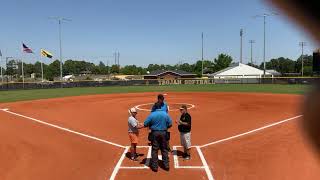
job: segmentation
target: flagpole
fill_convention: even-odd
[[[22,65],[22,74],[23,86],[23,90],[24,88],[24,67],[23,63],[24,65],[23,61],[23,57],[21,61]]]
[[[42,82],[44,82],[44,78],[43,67],[43,62],[40,54],[41,67],[42,78]]]
[[[2,65],[2,56],[1,54],[0,59],[1,63],[0,62],[1,75],[1,82],[3,85],[3,70],[1,65]]]

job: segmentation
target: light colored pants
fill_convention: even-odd
[[[190,149],[191,147],[191,132],[186,133],[180,132],[180,141],[182,146],[186,149]]]

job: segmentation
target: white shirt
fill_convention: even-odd
[[[135,118],[132,116],[131,115],[128,119],[128,132],[133,133],[138,133],[139,131],[137,127],[139,123],[139,121]]]

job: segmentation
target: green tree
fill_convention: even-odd
[[[296,62],[290,59],[282,57],[280,57],[276,59],[271,59],[270,61],[266,62],[266,69],[273,69],[281,73],[281,74],[288,73],[295,73],[296,71]],[[260,66],[261,69],[263,69],[263,62]]]
[[[147,68],[147,71],[151,72],[156,70],[160,70],[162,68],[157,64],[149,64]]]
[[[24,68],[25,76],[31,77],[29,76],[33,73],[35,73],[36,69],[35,71],[35,67],[34,64],[28,63],[30,64],[25,64],[24,62]]]
[[[18,68],[17,61],[15,60],[10,60],[9,62],[8,60],[6,74],[12,76],[16,75],[17,73]]]
[[[36,73],[36,77],[41,77],[41,62],[37,61],[34,65],[34,73]],[[44,64],[43,64],[43,65],[44,70],[46,65]]]
[[[177,69],[188,72],[193,72],[193,68],[192,65],[191,65],[187,63],[184,63],[180,65],[177,65]]]
[[[108,67],[106,66],[105,65],[102,61],[100,61],[98,66],[99,70],[99,74],[108,74]]]
[[[51,64],[49,64],[45,70],[44,75],[46,79],[50,80],[54,80],[54,77],[59,77],[60,75],[60,61],[58,60],[53,61]]]
[[[313,56],[311,55],[304,55],[303,57],[304,67],[309,67],[307,66],[311,67],[312,70],[313,62]],[[302,60],[301,55],[296,61],[295,71],[298,73],[301,73],[302,64]],[[306,74],[304,73],[304,75],[308,75]],[[304,69],[305,71],[305,68]]]
[[[112,65],[110,70],[112,74],[113,73],[119,73],[120,71],[120,69],[118,65]]]
[[[230,66],[230,65],[233,60],[231,56],[224,54],[219,54],[217,58],[214,59],[213,66],[213,72],[216,72],[226,68]]]
[[[314,73],[313,72],[312,66],[304,66],[304,76],[310,76]]]
[[[259,66],[252,63],[250,63],[246,64],[255,68],[259,68],[257,69],[261,68]]]

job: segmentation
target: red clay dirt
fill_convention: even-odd
[[[0,110],[0,137],[3,141],[0,145],[0,159],[2,166],[0,170],[0,179],[109,179],[124,149],[103,143],[31,121]],[[201,149],[215,179],[320,179],[320,174],[319,162],[315,160],[298,127],[298,119],[239,138],[210,146]],[[192,116],[192,145],[201,145],[248,131],[301,114],[299,106],[303,100],[303,96],[295,95],[263,94],[242,93],[169,93],[166,97],[168,104],[183,103],[195,104],[195,108],[189,110]],[[127,134],[127,128],[128,108],[136,105],[155,102],[157,93],[133,93],[131,94],[115,94],[82,96],[0,104],[0,108],[9,108],[10,111],[34,118],[106,140],[125,146],[129,145]],[[169,173],[161,170],[156,174],[147,169],[120,169],[115,179],[161,179],[165,178],[184,179],[207,179],[206,172],[202,169],[174,169],[173,160],[171,155],[171,168]],[[172,136],[171,145],[179,145],[179,136],[175,123],[171,130]],[[140,145],[147,146],[147,129],[141,131]],[[190,160],[190,166],[199,166],[198,154],[194,150],[195,161]],[[140,111],[138,117],[141,122],[145,119],[149,112]],[[179,111],[169,112],[173,120],[179,119]],[[123,164],[131,163],[128,159],[124,159]]]

